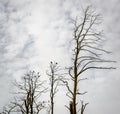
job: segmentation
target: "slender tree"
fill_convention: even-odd
[[[54,114],[54,99],[56,94],[58,90],[59,82],[60,81],[59,78],[60,74],[59,73],[60,69],[57,62],[51,62],[49,68],[50,68],[48,72],[47,70],[47,75],[49,76],[50,88],[50,112],[49,110],[50,114]]]
[[[82,18],[78,19],[77,19],[73,21],[74,25],[73,41],[72,48],[73,48],[72,64],[69,68],[67,68],[70,79],[71,80],[73,85],[70,85],[70,82],[67,80],[62,80],[66,86],[68,91],[67,95],[70,99],[70,103],[68,108],[68,106],[66,107],[70,110],[70,114],[78,114],[78,112],[81,114],[83,114],[88,103],[81,102],[81,109],[80,106],[77,106],[79,104],[80,100],[78,101],[76,96],[83,95],[87,92],[80,92],[79,89],[79,83],[83,80],[84,80],[88,79],[82,76],[89,70],[96,69],[115,69],[112,67],[105,66],[101,63],[106,63],[113,62],[115,61],[107,60],[103,59],[101,55],[105,53],[107,54],[111,53],[103,49],[98,45],[101,43],[102,43],[102,32],[97,29],[99,29],[98,26],[101,22],[100,17],[100,15],[96,14],[96,12],[92,10],[90,6],[88,6],[83,12]],[[77,108],[79,107],[79,109]]]

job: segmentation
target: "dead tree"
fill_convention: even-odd
[[[57,62],[51,62],[49,67],[50,69],[51,70],[47,71],[47,75],[49,76],[50,90],[50,114],[54,114],[54,99],[56,94],[58,90],[59,83],[60,79],[59,81],[59,76],[60,74],[59,73],[60,69]]]
[[[70,114],[78,114],[78,111],[81,109],[81,114],[84,112],[87,104],[83,104],[83,100],[81,103],[81,107],[82,108],[77,109],[79,102],[78,100],[77,102],[77,96],[82,95],[83,95],[87,92],[80,92],[79,89],[79,84],[82,80],[86,80],[88,78],[83,77],[85,73],[89,70],[98,69],[114,69],[114,67],[109,67],[102,64],[102,63],[106,63],[115,62],[110,60],[104,60],[106,59],[102,58],[102,54],[107,54],[111,53],[103,49],[98,45],[102,43],[102,32],[97,29],[99,29],[98,26],[101,22],[100,17],[101,16],[95,13],[97,12],[93,11],[89,5],[83,12],[82,18],[78,19],[77,19],[73,21],[74,25],[73,39],[72,42],[73,43],[71,47],[73,48],[72,51],[73,51],[72,55],[72,64],[71,66],[67,68],[68,72],[69,79],[71,80],[73,85],[71,86],[69,81],[67,80],[62,80],[63,82],[67,88],[67,95],[70,99],[70,102],[69,107],[66,107],[70,110]]]
[[[40,74],[33,71],[34,72],[31,72],[27,74],[23,77],[21,82],[15,82],[14,85],[16,86],[16,90],[14,90],[18,92],[13,93],[17,96],[15,96],[13,101],[9,103],[11,104],[5,108],[2,114],[11,114],[15,112],[22,114],[39,114],[41,110],[45,108],[45,101],[41,100],[41,95],[45,93],[47,90],[46,86],[45,88],[44,85],[45,81],[42,81],[41,78]]]

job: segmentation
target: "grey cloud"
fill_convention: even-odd
[[[50,60],[57,60],[62,66],[69,65],[70,51],[70,46],[72,35],[72,24],[70,23],[70,19],[75,17],[80,14],[81,7],[85,7],[86,5],[91,4],[103,15],[103,29],[105,29],[105,33],[108,40],[104,47],[113,51],[114,51],[114,55],[110,56],[110,58],[114,58],[118,61],[117,65],[119,66],[120,54],[119,50],[120,46],[119,37],[120,33],[119,28],[119,0],[114,1],[114,0],[107,1],[99,0],[94,0],[90,1],[86,0],[59,0],[61,1],[55,0],[34,0],[36,1],[28,0],[26,2],[23,0],[19,1],[13,0],[10,2],[10,6],[9,20],[4,26],[3,23],[6,19],[6,12],[4,12],[5,8],[2,3],[4,0],[1,1],[0,7],[1,11],[0,18],[0,54],[1,58],[0,63],[1,61],[0,68],[0,81],[1,79],[0,91],[3,91],[2,87],[6,89],[2,94],[0,100],[3,103],[0,105],[4,105],[7,101],[3,99],[5,94],[9,95],[10,82],[15,78],[19,78],[26,71],[33,69],[37,70],[41,69],[45,70],[44,67],[48,65]],[[118,71],[114,71],[98,72],[94,71],[90,73],[90,77],[89,82],[82,86],[83,91],[84,90],[88,89],[88,93],[85,97],[86,101],[90,102],[87,111],[86,109],[86,114],[92,113],[93,114],[107,114],[105,113],[114,114],[112,113],[119,114],[119,108],[120,104],[119,103],[120,99],[118,95],[120,94],[119,87],[119,83],[120,79],[119,76],[120,72],[118,67]],[[57,107],[56,111],[61,109]],[[58,96],[62,97],[62,93]],[[9,99],[9,96],[4,99]],[[61,111],[67,111],[65,109]],[[5,83],[9,83],[8,85]],[[16,74],[13,73],[16,72]]]

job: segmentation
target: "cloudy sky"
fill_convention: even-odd
[[[118,0],[57,0],[0,0],[0,108],[6,104],[10,99],[10,90],[12,86],[11,82],[15,79],[19,79],[22,75],[30,70],[34,70],[42,72],[48,66],[50,61],[56,61],[62,66],[68,65],[70,61],[70,54],[69,47],[72,36],[72,30],[71,19],[74,19],[81,14],[80,13],[81,9],[86,7],[88,5],[92,5],[96,11],[102,15],[103,20],[102,27],[104,30],[106,41],[103,47],[113,52],[114,53],[108,57],[117,61],[116,66],[117,70],[98,72],[93,71],[94,76],[91,75],[89,79],[85,85],[83,84],[85,87],[84,89],[88,90],[88,94],[86,96],[86,100],[90,103],[87,108],[86,114],[119,114],[120,110],[120,75],[119,77],[120,71],[120,40],[119,35],[120,37],[120,18],[119,14],[120,10],[120,1]],[[58,103],[57,110],[61,110],[58,112],[62,113],[67,112],[65,108],[60,105],[63,103]]]

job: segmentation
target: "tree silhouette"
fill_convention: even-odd
[[[2,114],[10,114],[15,112],[23,114],[39,114],[40,111],[44,108],[45,108],[45,101],[41,100],[41,95],[47,91],[47,88],[45,87],[44,86],[45,81],[41,81],[41,77],[39,73],[40,72],[36,73],[34,71],[32,72],[31,72],[27,74],[23,77],[21,82],[16,82],[14,83],[17,88],[16,89],[17,92],[15,92],[16,96],[15,95],[14,101],[10,102],[10,103],[7,107],[6,106],[3,110]]]
[[[57,62],[50,62],[50,64],[49,68],[50,68],[48,72],[47,70],[47,75],[49,76],[50,88],[50,108],[49,112],[50,114],[54,114],[54,100],[56,93],[57,93],[60,80],[59,77],[60,79],[60,74],[59,73],[60,69]]]
[[[70,114],[79,114],[77,113],[83,114],[88,103],[84,103],[82,100],[81,103],[81,108],[77,108],[80,107],[78,105],[80,101],[80,99],[78,102],[77,98],[78,96],[83,95],[88,92],[80,92],[79,89],[79,83],[83,80],[84,80],[88,79],[82,76],[89,70],[98,69],[116,69],[113,67],[105,66],[101,63],[105,63],[114,62],[116,61],[106,60],[102,58],[102,54],[107,54],[111,53],[103,49],[98,45],[102,43],[102,31],[98,31],[99,27],[98,27],[101,22],[101,20],[100,15],[96,14],[96,12],[92,10],[92,9],[89,5],[84,11],[83,9],[83,14],[81,18],[79,19],[73,20],[74,26],[73,38],[72,43],[72,48],[73,46],[72,53],[73,51],[72,56],[71,62],[72,60],[72,64],[68,69],[67,67],[69,78],[71,80],[62,80],[65,85],[67,88],[67,95],[70,99],[70,103],[68,108],[68,106],[66,107],[70,110]],[[70,81],[71,83],[73,85],[70,85]]]

